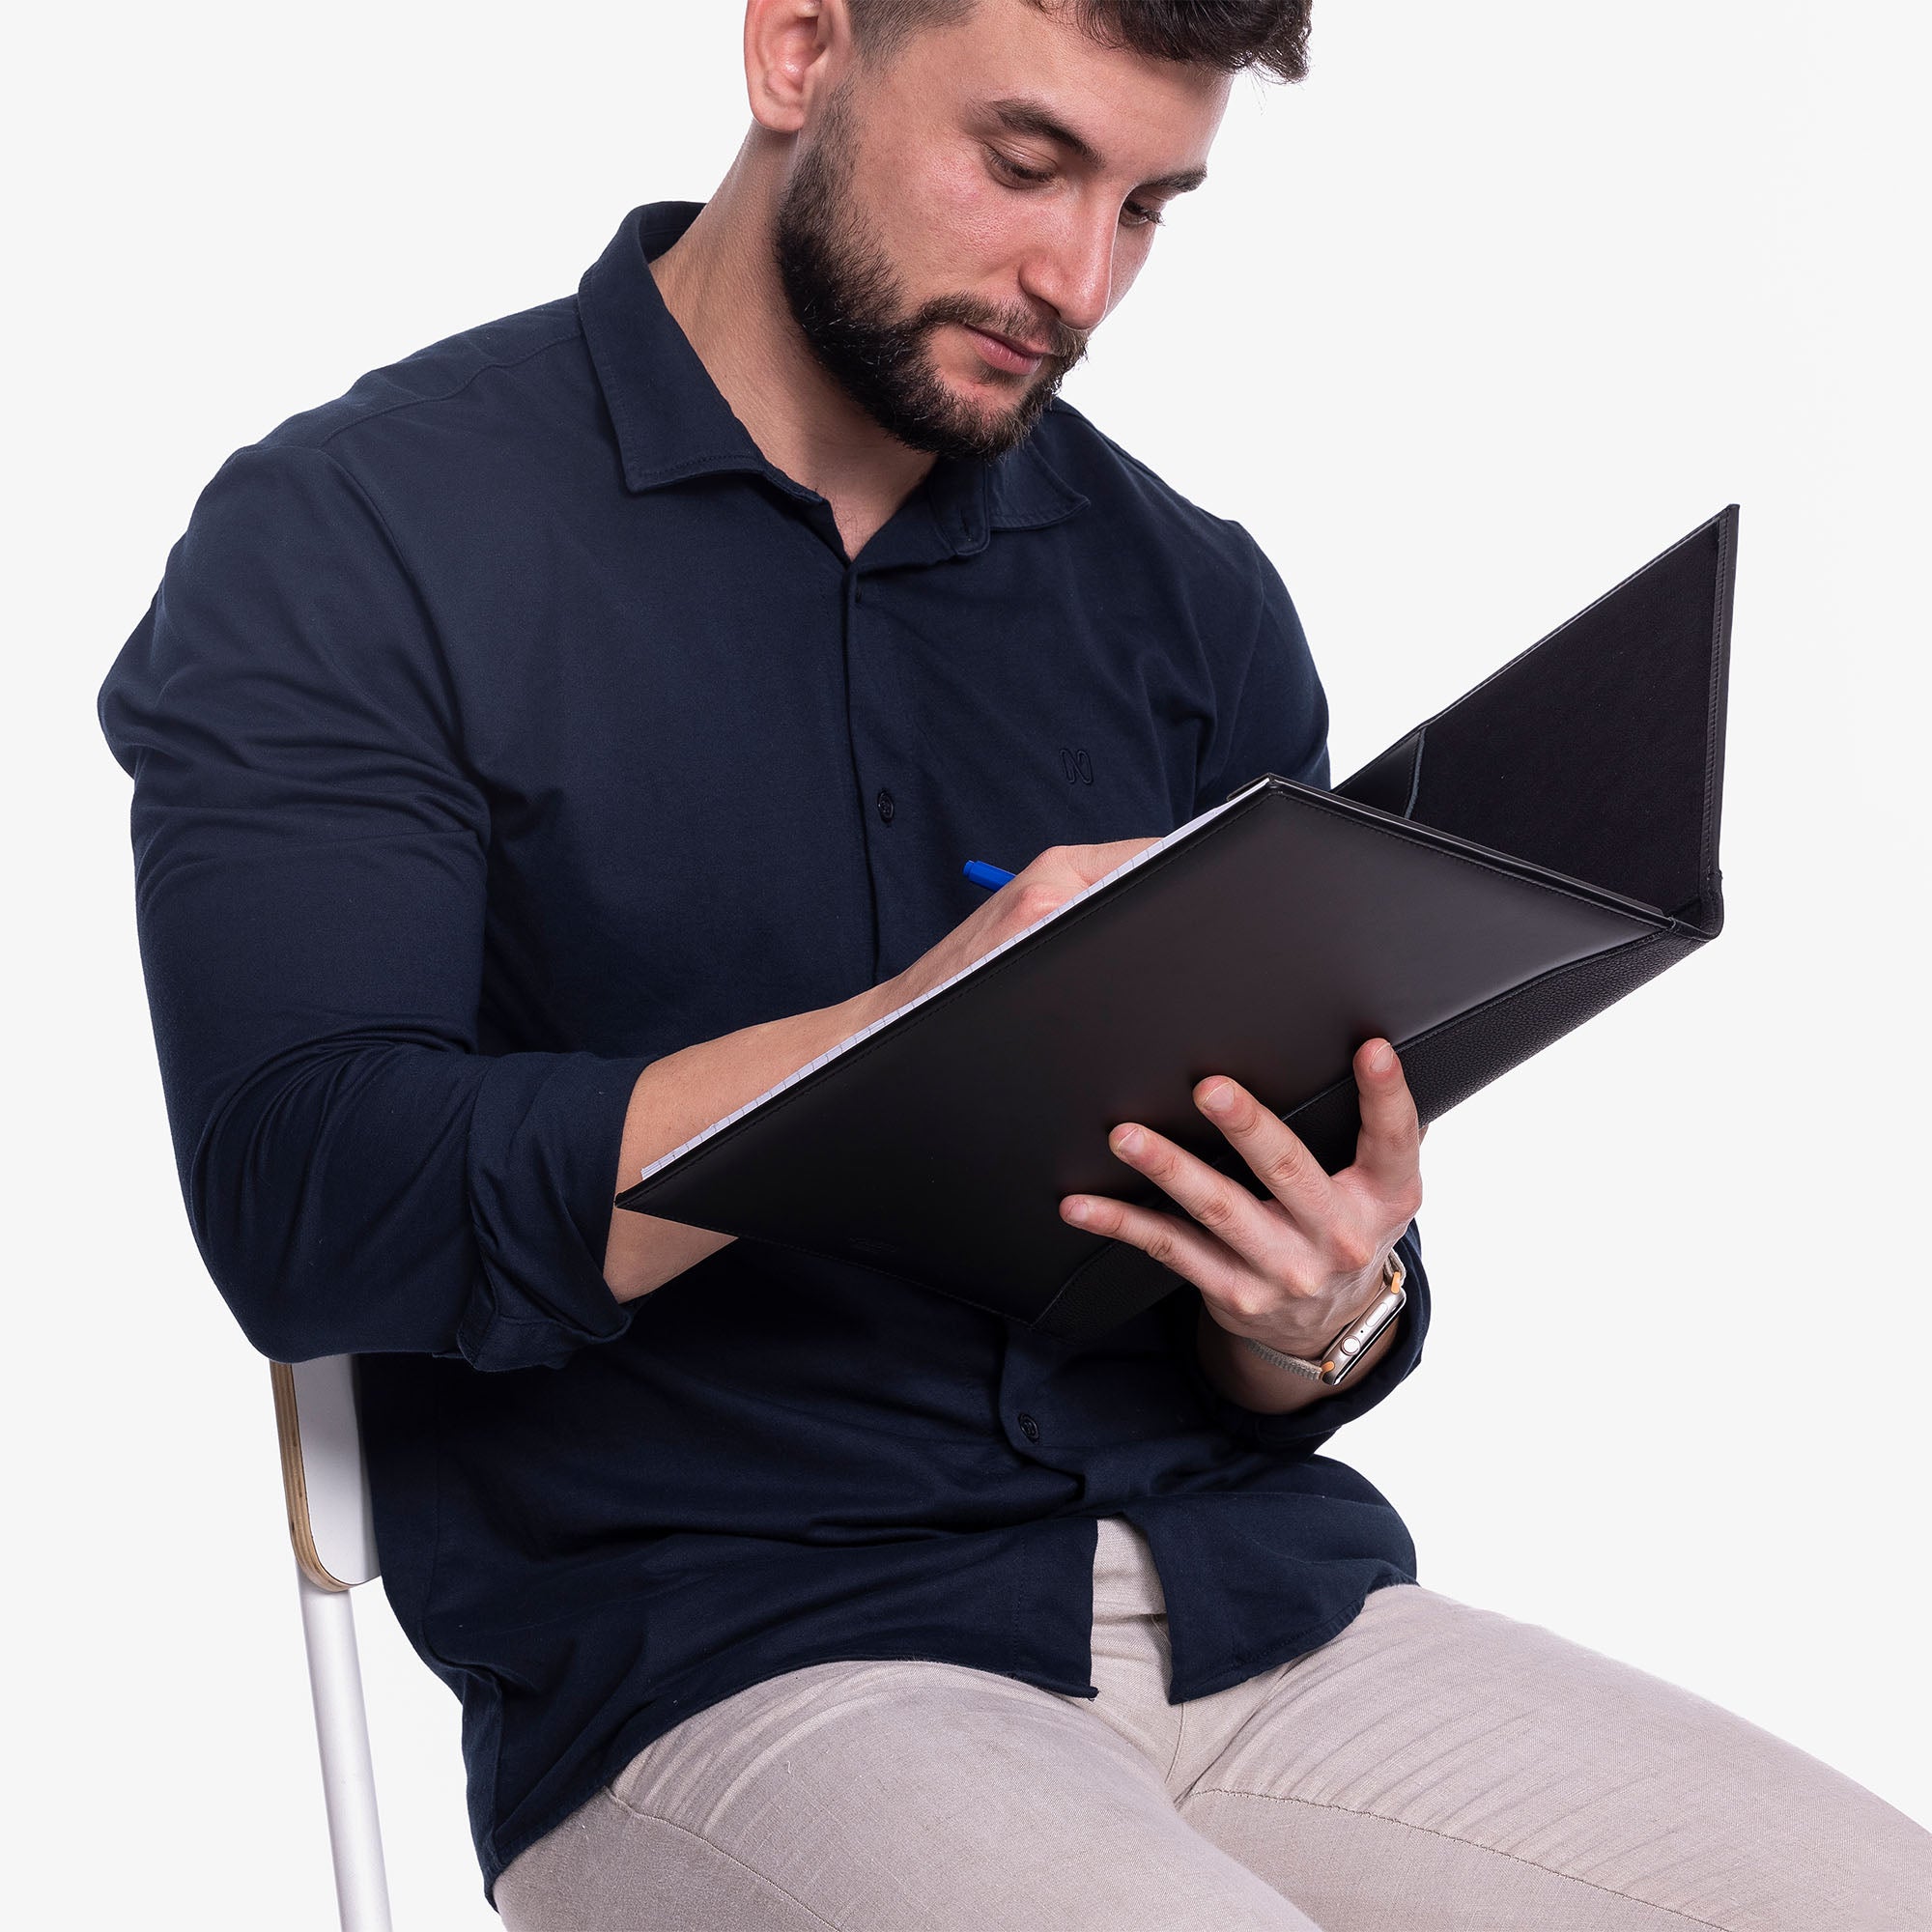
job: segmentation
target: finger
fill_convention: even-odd
[[[1420,1203],[1419,1153],[1421,1131],[1416,1108],[1393,1047],[1384,1038],[1367,1040],[1353,1058],[1361,1122],[1354,1164],[1366,1174],[1378,1194],[1411,1216]]]
[[[1335,1210],[1333,1182],[1303,1143],[1285,1122],[1237,1083],[1224,1076],[1214,1076],[1198,1084],[1193,1096],[1208,1119],[1217,1125],[1276,1202],[1281,1204],[1303,1234],[1312,1237]]]
[[[1037,856],[1027,871],[1029,877],[1037,872],[1042,882],[1067,898],[1089,888],[1159,840],[1154,837],[1148,837],[1085,845],[1065,845],[1048,848]]]
[[[1109,1140],[1110,1149],[1118,1157],[1154,1182],[1209,1234],[1264,1275],[1280,1271],[1291,1259],[1284,1251],[1284,1228],[1243,1185],[1221,1174],[1170,1140],[1130,1122],[1116,1128]]]
[[[1176,1216],[1100,1196],[1077,1195],[1065,1197],[1060,1205],[1063,1218],[1086,1232],[1102,1235],[1137,1248],[1189,1281],[1217,1302],[1236,1299],[1245,1306],[1256,1285],[1252,1271],[1236,1254],[1203,1229]]]
[[[1075,872],[1090,883],[1104,876],[1151,846],[1160,842],[1156,836],[1136,838],[1085,845],[1071,845],[1050,848],[1047,856],[1057,857],[1070,866]]]
[[[998,890],[980,910],[1009,938],[1046,918],[1158,839],[1150,837],[1100,844],[1046,848]]]

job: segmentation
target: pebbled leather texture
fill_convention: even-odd
[[[1336,786],[1337,793],[1661,909],[1714,936],[1721,923],[1718,847],[1737,517],[1731,505]]]

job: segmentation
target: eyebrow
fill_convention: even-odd
[[[988,112],[1010,132],[1037,136],[1058,143],[1081,163],[1097,169],[1105,164],[1100,154],[1089,141],[1055,117],[1041,102],[1022,98],[1005,98],[988,103]],[[1152,178],[1138,185],[1142,188],[1182,193],[1196,189],[1207,179],[1207,168],[1200,167]]]

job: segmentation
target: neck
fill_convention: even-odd
[[[777,267],[773,242],[782,173],[777,144],[755,128],[718,189],[675,244],[649,265],[662,297],[724,398],[766,458],[788,476],[824,496],[832,508],[849,556],[856,554],[930,469],[935,458],[899,442],[871,420],[823,370],[792,317]]]

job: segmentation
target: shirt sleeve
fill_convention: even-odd
[[[253,1346],[285,1362],[342,1352],[429,1351],[497,1371],[557,1362],[629,1325],[602,1272],[625,1117],[642,1059],[477,1049],[491,815],[485,791],[463,754],[450,669],[425,607],[373,503],[326,449],[268,443],[233,455],[201,497],[149,611],[115,660],[99,694],[99,721],[116,759],[134,780],[131,815],[138,934],[178,1173],[200,1256]]]
[[[1236,697],[1217,721],[1203,766],[1196,811],[1220,804],[1232,790],[1267,772],[1325,789],[1330,781],[1327,704],[1298,615],[1279,573],[1244,529],[1259,580],[1259,611],[1253,642]],[[1211,1415],[1240,1442],[1311,1453],[1342,1425],[1376,1405],[1417,1366],[1429,1318],[1429,1287],[1422,1267],[1418,1232],[1412,1224],[1397,1246],[1406,1268],[1407,1298],[1393,1344],[1373,1368],[1347,1381],[1341,1390],[1283,1415],[1251,1410],[1220,1394],[1201,1368],[1196,1339],[1198,1289],[1175,1298],[1185,1306],[1185,1325],[1177,1332],[1185,1370]]]
[[[1174,1298],[1184,1308],[1184,1326],[1177,1321],[1177,1342],[1184,1331],[1183,1366],[1208,1413],[1238,1442],[1252,1447],[1289,1449],[1298,1454],[1313,1454],[1342,1426],[1379,1403],[1418,1365],[1429,1321],[1431,1293],[1421,1262],[1419,1234],[1413,1223],[1395,1246],[1406,1269],[1405,1284],[1407,1299],[1397,1321],[1397,1335],[1388,1350],[1372,1367],[1346,1380],[1339,1390],[1283,1414],[1253,1410],[1221,1394],[1201,1366],[1196,1339],[1197,1311],[1201,1298],[1197,1288]]]
[[[1278,572],[1245,530],[1241,529],[1258,576],[1257,614],[1252,638],[1234,696],[1218,712],[1202,756],[1195,808],[1197,813],[1223,803],[1229,793],[1267,772],[1324,789],[1329,785],[1328,705],[1295,607]]]

